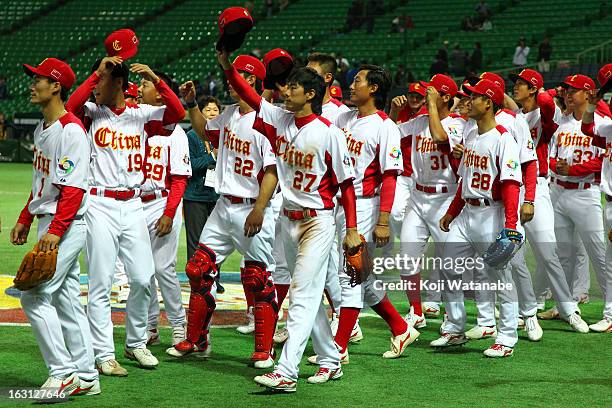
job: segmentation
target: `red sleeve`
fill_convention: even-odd
[[[597,174],[601,172],[603,160],[604,155],[600,155],[595,158],[589,161],[584,162],[579,164],[569,166],[569,170],[568,175],[571,176],[581,177],[582,176],[587,176],[591,174]]]
[[[552,172],[556,173],[556,162],[557,162],[556,158],[550,157],[549,160],[549,168]]]
[[[516,229],[518,218],[518,207],[520,191],[520,183],[513,180],[505,180],[501,182],[501,194],[504,205],[505,215],[505,228]]]
[[[541,117],[542,133],[543,142],[548,144],[551,139],[558,126],[554,121],[554,115],[556,107],[553,98],[548,92],[538,93],[537,99],[537,103],[540,108]]]
[[[460,213],[465,205],[465,201],[461,198],[462,190],[462,180],[458,186],[457,191],[449,207],[446,212],[448,214],[456,218]]]
[[[397,170],[388,170],[383,173],[382,178],[382,184],[380,194],[380,212],[391,212],[392,207],[395,195],[396,184],[397,176]]]
[[[48,233],[56,235],[60,237],[66,232],[77,213],[82,201],[85,191],[79,188],[68,186],[56,185],[60,190],[59,198],[56,209],[56,213],[49,227]]]
[[[177,209],[183,197],[187,184],[188,176],[184,175],[170,175],[170,181],[169,192],[165,209],[163,214],[171,218],[174,218]]]
[[[535,199],[537,179],[537,168],[536,161],[534,160],[529,162],[522,164],[522,175],[523,183],[525,187],[525,200],[533,202]]]
[[[100,79],[97,73],[93,72],[71,95],[65,106],[66,110],[73,113],[83,121],[84,119],[84,105],[88,100]]]
[[[233,66],[232,69],[226,70],[224,71],[227,79],[229,83],[240,97],[244,101],[252,108],[258,111],[261,103],[262,98],[246,81],[238,72]]]
[[[581,130],[585,135],[593,137],[592,142],[594,146],[606,149],[606,138],[599,135],[596,135],[594,131],[594,122],[587,124],[583,122],[582,122],[581,126]]]
[[[28,227],[30,227],[33,221],[34,217],[34,215],[30,213],[28,207],[33,198],[32,194],[31,192],[28,200],[26,204],[22,210],[19,216],[17,223],[19,223]]]
[[[341,183],[340,187],[341,191],[341,198],[340,200],[345,212],[346,228],[356,228],[357,224],[356,209],[356,196],[352,179],[348,179]]]
[[[164,112],[163,121],[163,125],[175,124],[182,120],[185,116],[185,111],[178,97],[168,86],[162,79],[154,86],[162,98],[166,107]]]

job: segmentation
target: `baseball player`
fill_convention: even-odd
[[[86,226],[83,217],[87,207],[86,191],[90,150],[82,123],[78,118],[65,110],[64,102],[75,80],[75,75],[69,65],[55,58],[48,58],[36,67],[24,64],[24,72],[34,78],[31,87],[31,103],[41,107],[43,119],[34,131],[34,152],[31,195],[10,235],[11,244],[22,245],[26,243],[33,217],[38,217],[38,247],[40,251],[58,249],[55,275],[48,281],[21,293],[21,305],[30,323],[49,373],[41,389],[67,395],[82,394],[93,395],[101,392],[98,376],[95,366],[90,331],[80,300],[79,255],[85,244]]]
[[[503,104],[503,91],[493,81],[482,79],[474,86],[465,86],[471,93],[471,105],[469,116],[476,121],[477,126],[466,127],[464,133],[465,149],[458,172],[462,179],[452,203],[440,221],[440,228],[448,233],[442,251],[445,259],[465,260],[484,253],[502,228],[516,229],[518,221],[518,207],[521,177],[519,147],[515,139],[495,121],[495,113]],[[517,314],[516,291],[509,268],[504,265],[497,267],[477,265],[475,269],[485,268],[491,280],[507,286],[497,292],[501,302],[500,327],[495,343],[483,353],[488,357],[506,357],[512,355],[517,338]],[[429,343],[433,347],[445,347],[463,344],[469,340],[464,334],[466,317],[462,288],[450,287],[450,282],[460,280],[460,275],[445,264],[442,273],[448,284],[444,291],[445,307],[448,317],[441,337]]]
[[[282,228],[287,263],[292,271],[292,279],[287,324],[289,335],[274,371],[254,378],[255,382],[272,389],[290,392],[296,391],[299,366],[308,338],[312,335],[314,351],[319,355],[320,367],[316,374],[307,380],[311,383],[323,383],[343,377],[339,353],[334,344],[330,327],[322,300],[329,255],[334,239],[333,199],[339,187],[342,192],[341,202],[345,210],[347,230],[343,246],[349,250],[356,250],[361,244],[357,228],[354,187],[352,183],[354,172],[342,132],[320,116],[323,96],[325,92],[324,80],[311,68],[295,68],[287,80],[287,86],[284,90],[285,109],[274,106],[259,96],[244,80],[228,61],[227,51],[218,52],[218,58],[232,87],[257,113],[256,128],[264,133],[274,147],[281,190],[283,191]]]
[[[160,309],[157,294],[158,284],[163,299],[167,318],[172,328],[172,345],[177,344],[185,339],[185,313],[182,303],[181,288],[175,270],[180,231],[182,226],[182,198],[189,178],[192,174],[187,136],[181,126],[176,126],[170,136],[158,136],[148,137],[146,143],[146,162],[143,170],[145,180],[142,186],[141,200],[147,222],[156,273],[151,280],[151,293],[148,320],[148,344],[159,344],[159,333],[157,329]],[[143,79],[138,90],[140,102],[152,106],[162,106],[163,100],[152,81]],[[159,71],[153,72],[168,85],[172,83],[171,78]]]
[[[552,137],[552,143],[550,151],[551,193],[555,217],[555,232],[559,248],[558,255],[569,283],[573,280],[571,264],[572,248],[572,239],[576,230],[578,232],[588,254],[604,296],[609,281],[606,275],[605,242],[600,190],[598,185],[605,150],[592,144],[593,138],[581,132],[581,119],[588,105],[587,94],[595,89],[595,82],[585,75],[574,75],[566,78],[562,85],[566,90],[566,101],[569,114],[563,115],[555,123],[556,129]],[[595,115],[595,124],[605,120],[601,115]],[[609,310],[603,316],[609,318]]]
[[[222,114],[207,123],[195,104],[195,89],[190,82],[182,87],[183,96],[189,104],[192,125],[198,134],[218,149],[215,184],[215,189],[221,196],[203,230],[195,254],[189,259],[186,270],[191,286],[187,339],[166,350],[172,356],[181,357],[191,353],[206,357],[210,354],[209,324],[215,307],[215,285],[213,280],[220,265],[236,249],[244,258],[244,266],[241,270],[241,278],[245,292],[252,295],[254,304],[253,309],[255,320],[255,350],[251,358],[256,368],[269,368],[273,366],[273,338],[279,309],[276,296],[276,289],[271,277],[275,264],[271,254],[274,235],[274,218],[269,202],[277,186],[276,162],[270,142],[259,132],[253,129],[256,112],[230,87],[231,96],[239,102],[226,108]],[[234,66],[246,79],[251,87],[260,86],[265,76],[265,68],[259,60],[252,56],[240,55],[234,60]]]
[[[534,215],[532,220],[524,224],[526,234],[538,265],[538,269],[543,275],[544,280],[552,287],[552,293],[564,319],[578,332],[588,332],[588,327],[578,313],[577,305],[572,299],[570,288],[557,255],[557,248],[554,229],[553,206],[551,201],[548,182],[549,174],[548,162],[550,139],[553,133],[551,129],[555,108],[549,93],[539,91],[544,85],[543,78],[536,70],[524,69],[517,75],[510,75],[515,84],[513,90],[514,98],[522,107],[519,113],[527,122],[537,157],[537,185],[535,197],[533,204],[534,210]]]
[[[389,73],[376,65],[363,65],[351,85],[351,101],[357,106],[355,110],[338,115],[333,123],[344,132],[348,148],[350,158],[355,168],[356,177],[354,183],[357,199],[357,227],[368,242],[375,242],[378,247],[388,243],[390,238],[389,217],[393,201],[397,176],[402,170],[399,130],[383,111],[390,86]],[[351,285],[351,278],[344,270],[340,270],[339,274],[342,291],[342,302],[335,342],[340,352],[341,362],[348,363],[348,342],[360,312],[365,302],[386,321],[392,333],[390,350],[383,354],[383,358],[398,358],[420,333],[405,322],[391,303],[383,290],[375,290],[375,277],[371,273],[361,285]],[[343,210],[339,209],[336,218],[337,235],[343,237],[346,230]],[[318,362],[321,356],[309,358],[309,362]],[[341,253],[340,265],[344,265],[344,257]]]
[[[505,108],[498,110],[495,114],[496,123],[506,129],[519,145],[519,151],[523,188],[520,205],[520,222],[517,227],[520,232],[524,234],[523,224],[528,223],[533,218],[536,187],[537,169],[536,161],[537,157],[535,153],[527,122],[522,116],[518,116],[511,110]],[[512,271],[513,279],[517,286],[520,315],[524,318],[525,326],[530,341],[539,341],[544,334],[537,320],[537,303],[533,289],[530,272],[526,264],[523,248],[511,259],[509,265]],[[489,295],[493,292],[485,291],[476,291],[475,295],[476,305],[478,310],[477,325],[465,333],[469,339],[479,339],[496,336],[495,319],[495,301]],[[485,71],[479,78],[489,80],[505,92],[505,81],[499,75]],[[477,268],[474,272],[474,281],[485,282],[487,278],[486,271],[482,268]],[[469,133],[469,128],[477,126],[476,121],[468,121],[465,132]],[[504,92],[504,99],[510,99]]]
[[[401,253],[416,259],[424,255],[430,237],[437,243],[445,243],[446,233],[440,229],[438,224],[456,193],[458,181],[456,172],[459,162],[451,154],[453,147],[462,141],[463,130],[466,120],[455,114],[451,114],[449,109],[458,90],[457,86],[452,78],[438,73],[432,77],[429,83],[422,83],[423,88],[427,90],[427,112],[399,125],[401,137],[410,141],[411,162],[413,170],[414,190],[411,194],[401,230]],[[409,324],[416,328],[426,327],[426,323],[421,304],[420,285],[420,267],[400,271],[402,279],[412,283],[414,289],[405,289],[411,307],[406,319]],[[439,256],[439,245],[436,245],[437,256]]]
[[[581,128],[583,134],[592,136],[592,145],[607,149],[603,160],[601,176],[602,175],[601,188],[605,195],[606,203],[606,210],[605,215],[607,236],[606,265],[606,290],[602,290],[604,297],[604,306],[603,319],[596,323],[589,326],[591,330],[598,332],[612,332],[612,326],[612,259],[612,119],[608,116],[603,116],[596,113],[597,106],[605,90],[610,88],[612,73],[612,64],[608,64],[599,71],[598,78],[602,89],[597,95],[592,90],[588,96],[588,104],[583,114]]]
[[[147,337],[147,313],[151,296],[150,282],[154,272],[154,266],[147,224],[140,195],[143,173],[146,169],[146,139],[155,135],[169,135],[185,113],[178,98],[171,90],[147,65],[132,63],[129,69],[120,56],[100,58],[94,65],[93,73],[71,96],[67,104],[67,109],[82,118],[88,133],[92,151],[89,176],[90,206],[86,214],[89,281],[88,314],[98,370],[105,375],[125,376],[128,372],[116,362],[114,351],[113,328],[111,319],[110,296],[116,258],[119,253],[131,284],[126,320],[126,334],[125,357],[135,360],[144,368],[152,368],[158,365],[158,361],[146,347]],[[128,85],[127,77],[130,71],[153,83],[164,100],[165,106],[129,105],[125,103],[124,92]],[[95,103],[87,101],[93,92]]]

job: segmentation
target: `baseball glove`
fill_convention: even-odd
[[[520,232],[513,229],[503,228],[497,237],[495,242],[491,244],[484,254],[483,259],[486,264],[492,267],[498,267],[507,264],[521,247],[524,242],[523,236]]]
[[[345,249],[344,258],[344,268],[346,273],[350,278],[350,284],[352,288],[362,283],[368,275],[371,268],[371,261],[368,250],[366,241],[364,236],[360,234],[361,244],[353,253]]]
[[[21,264],[14,281],[15,288],[24,291],[32,288],[51,279],[54,275],[56,268],[58,248],[44,252],[38,250],[38,244],[36,244],[32,250],[26,254]]]

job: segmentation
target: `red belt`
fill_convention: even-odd
[[[252,198],[246,198],[238,197],[230,195],[223,195],[223,197],[230,201],[231,204],[239,204],[248,203],[252,204],[256,202],[256,199]]]
[[[569,190],[578,189],[588,189],[592,186],[591,185],[590,183],[578,183],[560,180],[553,177],[552,182],[566,189],[571,189]]]
[[[126,201],[135,197],[136,195],[136,190],[109,190],[105,189],[103,195],[104,197],[122,201]],[[90,191],[90,195],[97,195],[98,189],[93,187]]]
[[[156,198],[165,197],[169,196],[168,195],[168,191],[166,190],[161,190],[161,195],[158,197],[158,195],[154,193],[147,194],[143,195],[140,197],[142,202],[147,202],[155,200]]]
[[[469,199],[465,199],[465,202],[473,206],[491,206],[491,201],[487,199],[479,199],[467,198]]]
[[[441,190],[440,191],[435,187],[427,186],[423,186],[419,184],[415,184],[415,188],[419,191],[424,192],[429,194],[442,193],[446,193],[448,192],[448,188],[446,186],[442,186]]]
[[[312,209],[296,210],[291,210],[283,209],[283,214],[293,221],[298,220],[309,219],[317,216],[317,214],[316,210]]]

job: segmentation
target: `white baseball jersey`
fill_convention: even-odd
[[[601,189],[606,194],[612,196],[612,119],[609,117],[600,117],[600,120],[594,120],[594,134],[606,139],[606,148],[605,155],[602,166]],[[596,113],[594,117],[599,117]]]
[[[143,167],[145,163],[145,141],[147,134],[151,136],[161,134],[170,135],[175,125],[161,126],[166,106],[154,106],[143,104],[137,105],[127,104],[123,111],[113,111],[109,107],[88,102],[84,106],[84,123],[88,123],[92,153],[89,178],[89,184],[94,187],[103,187],[109,189],[128,189],[139,188],[143,181]]]
[[[400,143],[400,133],[396,124],[382,111],[363,117],[359,116],[359,112],[355,110],[338,115],[334,124],[344,132],[349,153],[356,175],[354,182],[356,196],[368,197],[376,195],[380,189],[383,173],[390,170],[395,170],[398,174],[402,172],[403,166]]]
[[[506,109],[499,109],[495,116],[495,121],[510,133],[518,144],[519,146],[519,159],[521,164],[529,162],[537,159],[535,151],[534,144],[529,127],[528,123],[522,115],[518,115],[510,110]],[[477,124],[475,120],[471,119],[467,122],[465,133],[470,132],[473,127],[477,128]]]
[[[581,130],[582,121],[576,120],[573,114],[563,115],[558,123],[558,127],[553,136],[551,142],[550,157],[558,159],[565,159],[570,166],[575,165],[595,159],[598,156],[604,154],[604,150],[592,145],[592,137],[583,134]],[[555,173],[555,177],[561,180],[577,183],[584,182],[588,182],[593,183],[596,179],[595,173],[584,176],[567,176],[559,175]],[[594,119],[595,123],[599,122],[603,120],[602,116],[595,114]]]
[[[535,150],[537,158],[537,175],[545,178],[548,174],[549,163],[548,165],[550,143],[545,143],[542,139],[543,135],[542,131],[541,114],[540,108],[539,107],[530,112],[519,111],[517,115],[523,117],[527,123],[530,133],[532,142],[535,146]],[[560,109],[555,104],[555,111],[553,121],[558,122],[563,115]]]
[[[182,127],[176,126],[174,130],[170,136],[155,136],[147,138],[145,144],[146,150],[146,162],[143,169],[144,177],[144,182],[142,186],[142,191],[164,190],[170,186],[170,175],[180,175],[191,176],[192,172],[190,162],[188,139]]]
[[[257,198],[259,194],[259,188],[266,167],[276,165],[276,161],[271,144],[263,134],[253,128],[256,112],[252,111],[243,115],[239,110],[239,104],[226,107],[223,113],[207,123],[205,131],[214,147],[218,149],[216,168],[215,190],[219,194],[231,195],[244,198]]]
[[[462,179],[462,198],[485,199],[496,201],[501,200],[501,181],[508,180],[513,180],[520,183],[522,178],[519,156],[519,146],[512,136],[501,126],[499,125],[484,134],[480,135],[477,127],[471,127],[468,133],[464,133],[465,148],[458,172]]]
[[[41,121],[34,132],[34,150],[32,184],[32,199],[28,206],[28,211],[33,215],[55,214],[59,195],[59,186],[68,186],[86,190],[90,156],[90,149],[85,130],[80,120],[71,113],[66,113],[46,129]],[[85,211],[86,197],[83,201],[77,214],[81,216]]]
[[[415,182],[423,186],[452,185],[457,184],[457,175],[450,165],[449,155],[455,145],[461,143],[463,139],[463,132],[466,121],[458,115],[452,114],[440,121],[448,136],[449,144],[445,146],[438,145],[434,141],[429,128],[429,116],[425,113],[399,125],[400,132],[402,139],[407,138],[411,139],[411,161],[413,169],[413,178]]]
[[[296,119],[293,113],[277,107],[262,99],[254,126],[268,137],[273,146],[277,164],[277,170],[284,200],[284,207],[288,209],[330,209],[334,207],[333,199],[343,181],[353,179],[355,175],[343,133],[326,119],[316,115]]]
[[[330,100],[322,105],[322,112],[321,116],[329,121],[333,123],[335,119],[339,114],[352,110],[334,98],[331,98]]]

